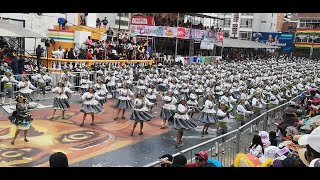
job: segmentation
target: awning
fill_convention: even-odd
[[[17,37],[34,38],[42,38],[43,36],[30,30],[23,28],[22,28],[11,23],[5,20],[0,19],[0,36],[7,37]]]
[[[281,47],[276,46],[272,46],[265,44],[253,41],[245,40],[233,39],[229,39],[225,38],[223,41],[223,47],[240,48],[260,48],[273,49],[277,49]],[[222,42],[215,42],[215,45],[221,47],[222,47]]]

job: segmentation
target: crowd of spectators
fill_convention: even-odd
[[[163,17],[160,15],[156,15],[158,14],[154,15],[155,25],[158,26],[164,26],[177,27],[177,24],[178,23],[178,27],[192,28],[191,27],[191,25],[193,29],[208,30],[208,31],[219,32],[221,31],[221,28],[216,28],[213,26],[204,26],[201,22],[197,24],[192,24],[188,19],[185,23],[183,20],[179,20],[177,23],[178,20],[177,18],[172,19],[169,17]]]
[[[30,74],[37,71],[37,67],[36,63],[32,60],[26,58],[26,56],[20,55],[19,56],[17,52],[15,49],[6,47],[2,49],[0,49],[0,75],[5,75],[3,74],[7,71],[11,71],[14,75],[21,74]]]

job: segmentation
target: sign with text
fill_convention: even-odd
[[[291,53],[293,50],[294,38],[294,34],[292,33],[288,33],[270,32],[252,32],[252,41],[254,41],[266,44],[272,46],[276,46],[281,47],[281,50],[285,53]]]
[[[154,24],[154,17],[152,16],[145,16],[139,15],[135,15],[131,17],[131,24],[134,25],[144,25],[153,26]]]

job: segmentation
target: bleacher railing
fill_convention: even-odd
[[[63,59],[51,58],[41,57],[41,63],[45,66],[51,71],[60,71],[61,69],[55,67],[61,67],[61,64],[70,63],[78,63],[88,67],[96,63],[106,64],[119,67],[121,66],[121,67],[125,65],[127,63],[131,65],[135,64],[136,63],[140,63],[145,66],[148,65],[152,65],[153,61],[154,60],[100,60],[80,59]],[[28,56],[25,57],[35,60],[36,60],[36,57]]]
[[[188,159],[188,163],[193,163],[195,154],[203,150],[208,152],[209,158],[213,158],[222,162],[224,167],[230,167],[234,162],[236,155],[241,152],[247,152],[247,150],[251,144],[254,135],[259,133],[259,131],[265,131],[269,132],[277,129],[275,124],[283,115],[284,110],[288,107],[289,102],[288,102],[267,111],[258,116],[239,128],[215,138],[209,140],[194,146],[181,151],[181,152],[174,154],[173,157],[174,157],[180,154],[184,155]],[[160,167],[160,161],[156,161],[146,165],[143,167]],[[300,99],[298,95],[291,100],[296,102]]]

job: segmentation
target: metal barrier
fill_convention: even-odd
[[[218,160],[222,163],[224,167],[230,167],[233,163],[236,156],[239,152],[246,152],[250,146],[252,141],[253,136],[260,131],[265,131],[269,132],[276,129],[275,122],[281,118],[285,109],[286,109],[289,103],[288,102],[269,110],[260,115],[239,128],[218,137],[209,140],[189,148],[182,151],[173,155],[174,157],[180,154],[184,155],[188,160],[191,164],[194,160],[194,154],[200,151],[204,150],[208,152],[209,156]],[[145,167],[160,167],[160,161],[156,161],[144,166]],[[291,100],[296,102],[300,99],[298,95]]]

